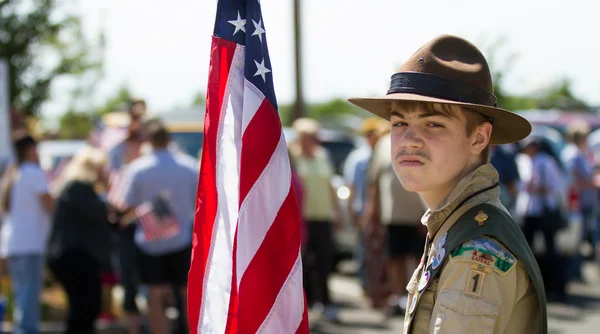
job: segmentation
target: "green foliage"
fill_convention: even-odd
[[[492,76],[494,87],[494,92],[498,99],[498,106],[505,109],[510,110],[547,109],[560,109],[566,111],[583,111],[590,110],[588,104],[575,96],[572,90],[572,83],[570,79],[561,79],[541,90],[541,94],[528,94],[518,95],[510,94],[506,91],[504,78],[511,72],[513,66],[518,58],[518,55],[514,52],[505,53],[507,38],[499,38],[494,40],[484,48]]]
[[[554,108],[572,111],[584,111],[589,110],[589,105],[584,101],[575,96],[572,90],[572,83],[570,79],[562,79],[547,88],[541,96],[536,100],[538,109],[549,109]]]
[[[327,102],[309,105],[307,108],[308,110],[308,116],[319,120],[336,115],[350,114],[355,115],[359,113],[358,109],[353,105],[346,101],[341,99],[335,99]]]
[[[59,138],[64,139],[86,139],[93,127],[95,117],[116,111],[125,110],[132,97],[131,91],[127,85],[123,84],[113,95],[107,98],[103,105],[89,110],[79,111],[73,108],[69,109],[60,119],[58,133]]]
[[[202,106],[206,104],[206,93],[202,91],[199,91],[194,97],[192,101],[191,106]]]
[[[101,115],[112,112],[121,110],[125,110],[127,108],[128,104],[132,97],[131,91],[127,85],[122,84],[118,91],[111,97],[107,98],[107,99],[103,106],[98,107],[95,112]]]
[[[60,122],[60,126],[58,136],[62,139],[86,139],[91,131],[93,126],[93,118],[90,114],[86,113],[78,113],[70,110],[61,117]]]
[[[283,105],[279,105],[278,108],[280,118],[283,126],[291,126],[293,119],[292,111],[293,109],[293,104],[287,104]]]
[[[63,76],[75,76],[80,84],[72,93],[75,100],[93,89],[94,83],[98,80],[102,67],[102,60],[93,56],[100,57],[104,44],[103,36],[99,37],[98,50],[93,50],[92,46],[85,41],[79,17],[71,13],[68,6],[73,0],[58,1],[54,0],[0,0],[0,57],[9,60],[10,82],[10,99],[19,111],[26,115],[35,116],[39,113],[40,107],[49,97],[52,82],[57,78]],[[44,64],[39,60],[44,56]]]

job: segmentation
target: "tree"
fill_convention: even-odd
[[[62,116],[59,123],[58,136],[62,139],[82,139],[87,138],[94,125],[94,119],[98,116],[108,113],[121,110],[125,110],[132,96],[131,92],[127,85],[123,84],[114,94],[114,95],[107,98],[104,104],[91,110],[79,111],[72,107],[64,114]]]
[[[505,88],[505,77],[509,74],[518,58],[518,54],[514,52],[506,52],[507,38],[501,37],[495,39],[486,46],[484,48],[492,77],[494,93],[497,98],[497,103],[499,107],[509,110],[518,110],[531,109],[536,107],[536,103],[535,99],[529,96],[512,95],[507,92]]]
[[[60,120],[60,126],[58,134],[59,138],[64,139],[86,139],[91,131],[93,126],[93,116],[87,113],[78,113],[71,110],[63,115]]]
[[[93,50],[93,46],[85,41],[79,17],[73,13],[72,0],[61,1],[51,0],[0,0],[0,58],[8,59],[10,75],[10,100],[21,113],[30,116],[35,116],[39,113],[41,105],[48,99],[52,82],[60,76],[76,76],[85,78],[84,82],[94,82],[88,77],[89,71],[99,73],[102,67],[101,55],[104,44],[103,35],[99,37],[98,50]],[[72,94],[81,95],[85,93],[84,85],[79,85]],[[42,64],[40,55],[44,55],[46,61]],[[54,60],[54,64],[48,64],[49,60]]]
[[[539,109],[550,109],[555,108],[570,111],[585,111],[589,110],[588,104],[584,101],[576,97],[575,96],[572,90],[572,83],[570,79],[563,78],[556,83],[545,90],[541,97],[536,100]]]
[[[199,91],[194,97],[192,101],[191,106],[204,106],[206,103],[206,93],[202,91]]]
[[[116,93],[111,97],[107,98],[107,99],[103,106],[98,107],[95,112],[98,114],[102,115],[107,113],[126,109],[128,104],[131,100],[132,96],[131,91],[126,84],[122,84]]]

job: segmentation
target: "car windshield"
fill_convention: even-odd
[[[321,141],[323,146],[329,153],[335,169],[335,173],[339,175],[343,175],[343,164],[348,156],[355,147],[354,143],[345,141]]]
[[[202,147],[203,139],[203,132],[172,132],[171,134],[172,138],[177,144],[179,148],[183,150],[188,154],[194,157],[198,157],[198,155]]]

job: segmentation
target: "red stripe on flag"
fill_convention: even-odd
[[[302,318],[302,320],[298,329],[295,334],[304,334],[309,333],[309,329],[308,310],[306,301],[306,297],[304,300],[304,312]]]
[[[242,145],[240,183],[240,207],[246,196],[267,165],[281,138],[281,130],[277,131],[275,129],[281,129],[281,124],[276,110],[268,100],[264,99],[245,131],[242,140]],[[267,132],[266,129],[273,129]]]
[[[190,269],[188,277],[188,317],[190,332],[194,334],[198,333],[198,325],[203,294],[203,285],[213,232],[213,226],[216,216],[218,200],[216,180],[216,152],[217,134],[223,101],[231,64],[236,48],[236,44],[213,36],[212,40],[211,57],[206,106],[207,104],[204,125],[204,136],[201,166],[197,196],[197,205],[194,224],[193,246]]]
[[[291,185],[290,190],[265,238],[257,252],[251,261],[240,283],[239,294],[238,325],[238,333],[255,333],[267,317],[278,296],[296,261],[300,250],[300,223],[296,197]],[[298,245],[298,248],[289,247],[289,245]],[[278,254],[273,254],[273,250],[277,250]],[[297,225],[298,229],[290,228]]]

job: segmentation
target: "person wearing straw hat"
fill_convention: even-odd
[[[538,265],[520,229],[499,201],[498,173],[489,162],[489,146],[520,141],[531,133],[531,123],[518,115],[498,107],[487,62],[484,56],[473,44],[457,36],[441,35],[419,48],[391,78],[390,88],[385,96],[366,98],[349,98],[350,102],[378,116],[391,121],[391,151],[395,173],[405,189],[418,193],[429,208],[421,220],[428,230],[423,256],[407,287],[409,295],[404,325],[404,333],[547,333],[546,297]]]
[[[299,118],[293,122],[292,127],[297,135],[296,140],[290,144],[289,152],[298,174],[301,178],[304,185],[305,199],[302,210],[306,221],[308,232],[307,243],[303,257],[304,273],[304,284],[307,302],[316,313],[321,313],[329,320],[333,322],[339,322],[337,306],[332,302],[328,285],[328,281],[334,266],[335,247],[334,238],[334,231],[339,231],[342,226],[342,215],[335,191],[331,184],[331,179],[334,174],[334,168],[328,152],[321,144],[318,137],[320,132],[321,126],[319,122],[311,118]]]

